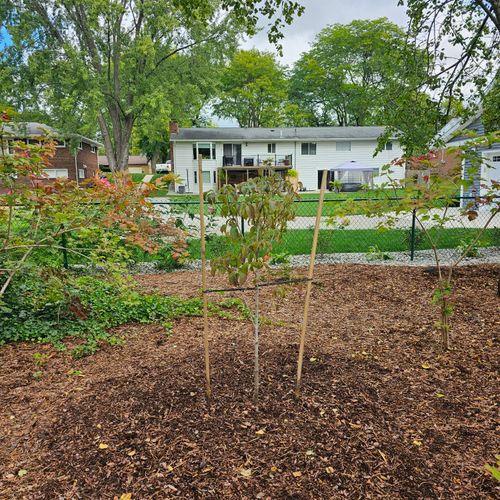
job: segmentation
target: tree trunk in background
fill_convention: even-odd
[[[152,154],[151,159],[151,173],[154,174],[156,173],[156,166],[158,162],[160,156],[160,152],[158,151],[156,151]]]
[[[113,172],[123,172],[127,170],[129,157],[129,149],[133,127],[135,120],[134,115],[128,115],[123,118],[119,114],[119,110],[114,107],[110,106],[107,111],[111,119],[112,127],[110,127],[106,121],[102,112],[98,116],[98,120],[105,148],[106,155],[108,159],[110,170]],[[110,129],[113,131],[111,136]]]

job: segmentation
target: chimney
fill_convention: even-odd
[[[178,122],[174,120],[170,122],[169,129],[170,134],[177,134],[179,130],[178,123]]]

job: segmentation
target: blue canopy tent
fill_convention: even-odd
[[[374,175],[378,174],[379,168],[377,167],[368,166],[354,160],[345,162],[335,167],[330,169],[331,175],[332,178],[341,182],[343,186],[342,191],[357,191],[362,184],[373,186],[373,181]]]

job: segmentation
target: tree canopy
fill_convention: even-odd
[[[214,110],[216,114],[224,118],[234,118],[241,127],[264,127],[277,126],[283,119],[287,97],[287,82],[284,68],[278,64],[274,55],[267,52],[262,52],[255,49],[238,51],[222,75],[220,97],[214,105]]]
[[[483,93],[497,70],[500,57],[500,2],[496,0],[399,0],[399,5],[406,5],[409,20],[408,35],[414,40],[416,45],[429,53],[426,70],[427,77],[421,81],[420,89],[429,89],[437,95],[440,103],[445,103],[447,114],[452,110],[453,99],[463,100],[471,90],[483,97]]]
[[[1,17],[12,38],[12,44],[2,56],[2,79],[10,84],[10,103],[19,108],[19,95],[27,111],[41,107],[61,114],[58,121],[85,124],[88,128],[98,123],[111,168],[120,170],[126,168],[133,127],[143,115],[157,107],[159,97],[169,100],[169,96],[162,92],[166,81],[176,78],[173,67],[180,54],[190,57],[197,46],[203,45],[206,61],[217,62],[231,54],[240,35],[255,33],[259,15],[269,19],[269,40],[279,45],[281,37],[281,27],[302,12],[302,6],[291,0],[269,0],[240,2],[236,0],[96,0],[81,2],[70,0],[9,0],[1,4]]]
[[[293,68],[290,86],[290,99],[307,113],[309,124],[313,126],[343,126],[388,125],[393,133],[398,134],[405,145],[421,147],[436,133],[440,114],[439,106],[427,95],[417,90],[421,81],[425,76],[427,54],[408,41],[405,32],[399,27],[385,18],[373,20],[356,20],[346,25],[336,24],[323,29],[312,44],[311,49],[303,54]]]

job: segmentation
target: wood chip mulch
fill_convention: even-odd
[[[208,407],[204,395],[201,318],[177,319],[170,338],[159,325],[125,325],[115,332],[126,337],[124,346],[103,346],[95,355],[77,361],[45,345],[21,344],[0,347],[0,498],[83,498],[110,499],[131,493],[131,499],[182,498],[500,498],[500,488],[484,468],[500,450],[498,401],[500,392],[498,333],[500,329],[498,282],[500,268],[492,266],[459,268],[454,295],[456,310],[452,326],[453,351],[442,354],[434,324],[439,315],[430,302],[435,277],[421,269],[347,265],[317,267],[303,374],[303,394],[300,402],[293,398],[299,331],[305,285],[296,286],[284,299],[274,299],[269,288],[261,291],[266,323],[262,329],[261,368],[261,396],[258,406],[252,405],[253,333],[249,321],[210,318],[214,398]],[[190,272],[137,277],[141,287],[161,293],[195,297],[200,287],[198,273]],[[49,357],[39,380],[35,380],[34,352],[46,353]],[[252,303],[252,293],[235,295]],[[222,279],[211,279],[211,285],[225,285]]]

